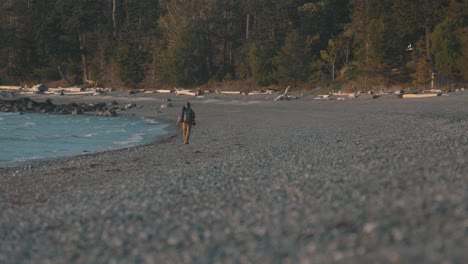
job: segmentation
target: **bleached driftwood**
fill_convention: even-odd
[[[285,92],[277,97],[278,98],[273,99],[275,100],[273,101],[284,100],[297,99],[295,98],[294,98],[288,95],[289,89],[290,91],[290,86],[288,86],[285,90]]]
[[[155,91],[158,93],[172,93],[172,91],[168,89],[159,89]]]
[[[329,100],[330,95],[318,95],[313,99],[320,100]]]
[[[425,93],[423,94],[405,94],[401,95],[401,98],[405,99],[422,98],[427,98],[441,96],[441,93]]]
[[[253,91],[246,94],[249,95],[255,95],[266,94],[266,92],[262,91]]]
[[[197,93],[190,90],[177,90],[176,92],[176,96],[181,95],[196,96],[197,94]]]
[[[79,87],[69,87],[67,88],[62,88],[61,87],[62,91],[67,92],[82,92],[83,90],[83,88]]]
[[[343,93],[345,94],[340,94],[341,96],[345,96],[349,98],[350,99],[354,99],[358,96],[354,93]]]
[[[20,86],[0,86],[0,90],[20,90],[23,88]]]
[[[442,93],[442,90],[438,89],[432,89],[428,90],[425,90],[424,93]]]
[[[222,91],[219,93],[224,94],[240,94],[240,91]]]

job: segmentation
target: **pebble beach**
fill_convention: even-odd
[[[376,99],[366,95],[352,100],[314,100],[313,95],[305,95],[296,100],[274,101],[275,95],[233,95],[207,94],[199,98],[169,94],[133,94],[112,92],[101,96],[60,96],[32,95],[31,99],[41,101],[51,98],[54,103],[85,102],[117,102],[121,105],[133,103],[138,106],[117,114],[153,118],[168,123],[168,134],[149,144],[117,150],[29,162],[13,168],[0,168],[0,263],[468,263],[468,92],[460,92],[432,98],[402,99],[387,94]],[[175,123],[181,108],[189,100],[196,114],[197,125],[192,129],[190,144],[183,145],[181,133]]]

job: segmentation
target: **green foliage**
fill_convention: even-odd
[[[287,36],[284,44],[281,48],[277,56],[275,57],[273,62],[276,69],[277,69],[276,73],[281,83],[286,85],[290,84],[294,84],[298,81],[303,82],[307,81],[310,74],[309,62],[311,57],[310,52],[306,44],[304,37],[300,35],[298,31],[291,31]]]
[[[171,69],[170,74],[172,80],[175,85],[197,85],[202,84],[208,81],[209,76],[206,61],[209,52],[206,40],[203,36],[197,34],[195,29],[193,30],[189,27],[186,31],[181,34],[179,40],[168,50],[169,58],[169,69]]]
[[[126,87],[133,88],[137,88],[145,78],[147,69],[152,58],[152,39],[155,33],[154,23],[157,17],[155,14],[157,7],[156,3],[152,2],[132,0],[127,2],[124,11],[128,14],[123,21],[119,20],[120,24],[118,30],[116,50],[114,57],[118,65],[119,73],[120,78]],[[112,43],[102,43],[108,46],[112,46]],[[106,54],[104,50],[105,57],[111,54]]]
[[[458,77],[460,72],[457,66],[457,60],[461,55],[460,45],[457,38],[456,33],[456,29],[454,24],[446,22],[440,24],[436,27],[432,36],[433,42],[432,50],[435,58],[435,64],[439,71],[445,75],[454,78]]]
[[[17,84],[25,82],[39,82],[54,79],[70,80],[72,84],[88,81],[89,76],[100,84],[127,87],[169,86],[176,85],[190,86],[203,84],[212,80],[253,80],[257,85],[288,84],[310,82],[324,86],[329,82],[353,81],[357,84],[370,78],[378,80],[397,79],[391,72],[401,72],[398,81],[427,85],[427,74],[435,70],[452,79],[468,79],[467,4],[466,0],[262,0],[149,0],[117,0],[113,1],[91,0],[9,0],[0,2],[0,73],[2,83]],[[418,49],[413,51],[405,50],[410,43]]]
[[[188,3],[179,0],[173,1],[168,5],[168,13],[158,21],[163,35],[165,45],[168,47],[164,49],[158,49],[162,54],[158,55],[158,63],[164,63],[159,69],[158,75],[166,78],[169,83],[175,85],[197,85],[209,81],[210,75],[212,56],[211,52],[210,29],[207,20],[208,11],[201,0]]]
[[[34,83],[39,83],[52,81],[60,79],[61,77],[59,73],[56,68],[42,68],[37,70],[32,74],[31,79],[33,82]]]
[[[276,68],[274,64],[273,59],[276,55],[276,50],[272,42],[267,42],[265,43],[254,43],[250,44],[248,52],[248,59],[249,67],[251,70],[252,76],[256,83],[262,86],[266,86],[277,83],[276,76]]]
[[[137,49],[132,48],[130,45],[121,44],[117,50],[117,61],[120,67],[120,75],[122,80],[127,87],[134,88],[144,79],[144,70],[140,63],[141,60],[144,59],[144,53],[143,53]]]
[[[97,0],[57,0],[55,5],[57,10],[64,19],[61,21],[61,26],[65,31],[76,34],[86,32],[91,32],[95,30],[97,25],[103,21],[103,17],[102,10],[101,1]]]

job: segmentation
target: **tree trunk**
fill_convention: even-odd
[[[80,50],[82,59],[83,67],[83,82],[85,83],[89,81],[89,73],[87,57],[86,44],[86,33],[80,33],[79,36],[80,46]]]
[[[227,58],[227,54],[228,38],[228,23],[225,22],[224,26],[223,46],[223,56],[222,63],[223,71],[225,71],[225,67]],[[227,19],[227,11],[224,12],[224,18],[226,22]],[[223,72],[223,77],[225,73],[226,72]]]
[[[426,51],[426,58],[430,65],[432,66],[432,62],[431,45],[430,38],[431,40],[430,30],[429,26],[426,26],[425,29]]]
[[[332,82],[336,81],[335,80],[335,67],[336,57],[333,58],[332,67]]]
[[[245,35],[246,33],[245,37],[247,41],[249,38],[249,29],[250,19],[250,15],[251,14],[247,13],[246,18],[246,31]]]
[[[63,81],[64,80],[67,84],[69,86],[71,86],[71,82],[68,79],[64,74],[61,68],[60,64],[58,64],[57,67],[60,75]]]
[[[116,3],[117,5],[116,0],[113,0],[112,7],[112,13],[113,29],[113,33],[114,37],[117,36],[117,31],[118,31],[117,27],[116,9],[117,11]]]

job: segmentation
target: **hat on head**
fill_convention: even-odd
[[[190,107],[190,102],[187,102],[186,105],[188,107]]]

